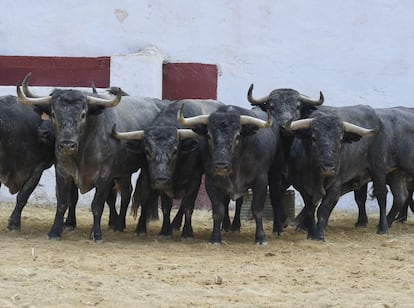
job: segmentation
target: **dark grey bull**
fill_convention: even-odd
[[[53,226],[48,234],[50,238],[60,238],[62,233],[64,213],[73,201],[76,186],[83,193],[95,188],[95,193],[92,203],[93,223],[91,238],[98,242],[102,241],[101,220],[104,203],[107,199],[114,183],[125,187],[124,194],[121,194],[121,217],[127,209],[132,191],[130,180],[131,174],[141,167],[145,170],[145,157],[134,156],[128,151],[124,143],[111,138],[111,129],[114,123],[119,123],[120,128],[126,131],[142,129],[149,125],[161,109],[163,105],[160,100],[145,98],[123,97],[121,105],[121,92],[113,99],[105,99],[88,96],[78,90],[54,90],[50,96],[30,98],[23,93],[18,84],[17,91],[20,101],[27,105],[32,105],[50,115],[56,140],[55,144],[57,209]]]
[[[222,240],[220,228],[225,212],[226,195],[234,200],[238,198],[251,188],[253,193],[252,205],[252,211],[256,224],[255,242],[259,244],[267,243],[262,221],[264,205],[268,183],[270,187],[279,185],[281,172],[278,162],[278,156],[280,152],[279,134],[278,125],[273,124],[272,116],[259,109],[249,110],[235,106],[223,106],[209,115],[185,118],[179,113],[179,124],[190,127],[196,132],[207,137],[208,147],[203,152],[203,161],[206,173],[206,190],[212,203],[214,224],[210,242],[219,244]],[[281,195],[279,189],[270,189],[272,205],[281,205]]]
[[[293,140],[292,134],[285,130],[286,125],[290,119],[295,120],[306,118],[310,116],[315,110],[320,110],[329,112],[333,112],[340,115],[342,119],[353,123],[352,112],[347,115],[347,110],[342,116],[341,108],[322,106],[324,98],[321,92],[319,100],[312,100],[301,94],[297,91],[292,89],[278,89],[271,91],[269,95],[259,99],[254,99],[252,93],[253,89],[253,85],[251,85],[248,92],[248,99],[251,104],[259,106],[264,110],[270,109],[275,118],[280,123],[283,134],[284,146],[285,150],[289,149]],[[356,225],[366,225],[366,220],[365,203],[367,190],[366,183],[371,179],[367,176],[365,179],[357,178],[350,182],[343,184],[342,193],[354,191],[356,200],[360,209],[361,209],[359,215]],[[385,171],[387,168],[384,163],[378,162],[378,158],[386,156],[385,152],[378,152],[386,147],[383,140],[376,141],[382,145],[377,150],[377,157],[373,156],[372,166],[378,165],[379,169]],[[386,190],[378,188],[374,190],[381,209],[386,197]],[[378,233],[387,233],[383,226],[384,222],[382,221],[379,226]],[[381,138],[385,133],[383,128],[375,138],[376,139]],[[296,217],[300,226],[303,212]],[[356,119],[358,125],[359,122],[363,127],[366,122]]]
[[[204,139],[190,129],[180,127],[177,121],[177,113],[183,106],[183,112],[186,117],[191,117],[211,113],[224,104],[213,100],[182,100],[169,103],[155,119],[151,125],[143,130],[122,133],[114,132],[114,137],[120,139],[139,140],[147,158],[152,188],[161,193],[163,217],[164,217],[160,235],[167,237],[172,237],[172,226],[170,222],[170,214],[172,206],[172,198],[182,198],[180,210],[185,213],[185,223],[182,232],[182,238],[193,238],[193,232],[191,224],[191,217],[204,170],[201,159],[201,148],[199,144],[205,142]],[[140,144],[133,147],[139,148]]]
[[[386,173],[384,132],[381,121],[372,108],[362,105],[335,109],[336,113],[319,110],[314,111],[309,118],[290,122],[286,125],[286,129],[290,130],[296,135],[291,147],[289,161],[289,182],[300,192],[305,204],[304,212],[309,238],[323,240],[325,230],[330,214],[346,187],[361,186],[367,183],[368,179],[373,179],[374,193],[378,201],[380,212],[380,219],[377,233],[382,234],[389,232],[386,217],[386,192],[385,177]],[[318,221],[316,226],[314,220],[315,210],[320,201],[317,213]],[[350,118],[352,124],[347,121]]]
[[[52,166],[54,159],[53,138],[49,135],[50,130],[48,126],[48,122],[41,119],[41,112],[32,107],[21,105],[16,96],[2,96],[0,99],[0,182],[9,188],[11,194],[17,194],[15,207],[8,221],[8,230],[20,230],[21,224],[21,213],[31,194],[38,184],[44,170]]]

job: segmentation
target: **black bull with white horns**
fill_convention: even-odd
[[[309,236],[313,238],[322,239],[329,213],[337,202],[340,195],[349,191],[354,191],[358,205],[365,203],[366,195],[366,183],[372,179],[374,186],[374,193],[377,198],[380,210],[380,221],[377,232],[381,234],[387,233],[388,227],[385,216],[386,196],[385,176],[387,171],[386,160],[386,145],[385,141],[386,131],[381,120],[373,109],[367,106],[335,107],[321,106],[324,100],[321,92],[319,100],[312,100],[291,89],[278,89],[271,91],[269,95],[260,99],[254,99],[252,95],[253,85],[248,90],[248,99],[252,105],[258,106],[265,110],[271,110],[273,115],[279,122],[283,132],[282,136],[286,152],[290,161],[286,176],[288,184],[292,184],[292,178],[296,178],[296,186],[301,187],[308,187],[315,190],[311,194],[315,202],[321,199],[320,192],[327,193],[327,184],[335,183],[335,188],[325,200],[318,210],[318,218],[320,222],[317,231],[312,224],[313,230],[309,230]],[[312,146],[313,129],[308,129],[306,135],[304,129],[303,134],[286,129],[289,121],[330,115],[340,117],[335,122],[337,127],[343,127],[342,121],[353,123],[359,126],[377,129],[376,135],[351,144],[341,145],[350,141],[345,135],[338,134],[328,138],[328,131],[324,130],[317,141],[321,145],[323,141],[333,149],[327,154],[336,156],[336,162],[329,167],[335,169],[329,180],[324,180],[321,171],[317,169],[319,165],[314,166],[309,162],[318,160],[322,161],[328,152],[322,149],[316,154],[308,149]],[[300,225],[305,215],[303,210],[297,219]],[[313,178],[305,180],[299,175],[308,175]],[[315,177],[311,176],[312,171],[317,174],[317,182],[313,182]],[[295,166],[291,161],[296,161],[301,167]],[[363,224],[361,216],[358,220],[358,224]],[[320,187],[311,187],[319,183]],[[305,204],[313,202],[304,200]]]
[[[160,235],[168,238],[172,236],[172,227],[179,228],[181,217],[177,215],[172,224],[170,222],[170,215],[172,204],[172,198],[183,199],[179,211],[184,212],[186,218],[182,233],[182,238],[193,238],[193,232],[191,224],[191,217],[204,170],[202,162],[201,150],[203,146],[204,139],[190,129],[181,127],[177,121],[177,113],[183,106],[183,111],[186,116],[193,116],[211,113],[224,104],[214,100],[188,100],[171,101],[158,115],[150,126],[143,130],[127,132],[117,132],[114,127],[113,136],[118,139],[135,140],[130,143],[132,150],[145,152],[147,159],[152,188],[161,194],[163,216],[163,222]]]
[[[222,243],[220,227],[225,213],[225,196],[229,196],[234,200],[243,195],[248,189],[252,189],[253,196],[252,205],[252,211],[256,224],[255,242],[259,244],[267,243],[262,221],[264,205],[268,186],[275,215],[279,218],[274,220],[279,223],[275,229],[279,234],[282,230],[281,220],[284,214],[281,204],[282,194],[280,190],[281,170],[283,162],[281,154],[278,125],[274,123],[271,115],[264,112],[258,108],[250,110],[235,106],[228,105],[220,107],[214,112],[209,115],[203,115],[185,118],[180,111],[178,115],[178,120],[181,125],[192,128],[195,132],[207,138],[206,148],[202,151],[204,168],[206,173],[206,190],[212,203],[214,224],[210,242],[215,243]]]
[[[18,83],[17,93],[20,100],[24,105],[32,106],[49,115],[52,122],[55,139],[55,155],[57,208],[53,225],[48,234],[50,238],[60,238],[62,233],[64,213],[73,202],[74,192],[78,187],[82,194],[94,188],[96,188],[91,207],[93,215],[93,226],[91,232],[91,238],[98,242],[102,242],[101,219],[104,203],[107,199],[114,184],[127,188],[121,194],[121,214],[127,210],[131,194],[131,174],[141,168],[144,177],[146,173],[146,164],[145,157],[130,153],[126,148],[126,144],[110,137],[113,124],[117,123],[122,130],[128,131],[142,129],[149,125],[164,105],[160,100],[125,96],[121,98],[121,90],[113,99],[106,99],[89,96],[77,90],[64,90],[56,89],[49,96],[39,97],[34,95],[28,91],[24,93]]]

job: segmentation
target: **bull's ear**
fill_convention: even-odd
[[[127,140],[126,143],[127,150],[133,153],[140,154],[144,154],[145,152],[145,148],[143,140]]]
[[[45,113],[49,115],[51,114],[51,110],[50,105],[46,106],[41,106],[35,105],[33,109],[34,111],[40,115],[42,115],[42,113]]]
[[[196,139],[190,138],[189,139],[185,139],[181,140],[180,145],[180,152],[182,152],[184,154],[188,154],[197,150],[198,146],[198,143]]]
[[[242,136],[250,136],[255,134],[259,128],[257,126],[253,125],[243,125],[241,129],[240,134]]]
[[[100,114],[104,111],[105,107],[106,106],[100,105],[89,105],[88,114],[89,115],[95,116]]]
[[[342,140],[343,143],[350,143],[358,141],[362,138],[359,134],[354,133],[350,132],[344,132],[344,134]]]
[[[201,123],[200,125],[196,125],[193,127],[192,128],[193,131],[199,135],[204,136],[206,136],[208,132],[207,127],[207,125],[203,125]]]

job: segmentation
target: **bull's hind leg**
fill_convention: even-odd
[[[119,188],[121,193],[121,203],[120,212],[116,220],[115,231],[119,231],[123,232],[126,227],[126,216],[129,203],[131,199],[132,189],[131,180],[130,182],[130,177],[126,177],[119,180],[115,180],[117,181],[116,185],[120,187]],[[116,190],[115,193],[116,195]],[[116,209],[115,212],[116,214]]]
[[[69,231],[71,231],[75,229],[77,225],[76,216],[76,207],[78,199],[78,189],[74,184],[71,188],[70,197],[70,204],[68,208],[68,214],[64,224],[64,230]]]
[[[17,195],[15,207],[8,220],[7,228],[10,230],[15,230],[20,231],[21,223],[21,214],[23,209],[27,203],[29,197],[39,182],[42,172],[38,172],[28,180],[24,185]]]
[[[368,184],[365,184],[360,188],[354,191],[354,198],[357,204],[358,208],[358,218],[356,224],[355,222],[355,227],[367,227],[368,221],[367,212],[366,214],[366,209],[367,189]]]

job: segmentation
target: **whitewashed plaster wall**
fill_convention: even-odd
[[[312,1],[300,0],[283,1],[275,0],[236,1],[216,0],[122,0],[60,0],[3,0],[0,22],[0,55],[73,56],[113,56],[119,60],[115,62],[120,72],[112,81],[134,95],[151,87],[152,81],[148,82],[147,76],[132,69],[124,68],[128,63],[123,57],[150,49],[159,50],[157,63],[146,68],[152,72],[159,70],[160,61],[213,63],[219,66],[218,89],[218,99],[230,104],[235,104],[247,107],[246,92],[249,84],[255,82],[255,96],[263,96],[273,89],[285,87],[294,88],[307,95],[317,97],[320,90],[325,94],[326,104],[339,106],[363,103],[378,107],[398,105],[413,106],[410,89],[414,82],[414,2],[406,0],[316,0]],[[157,93],[158,85],[148,93]]]

